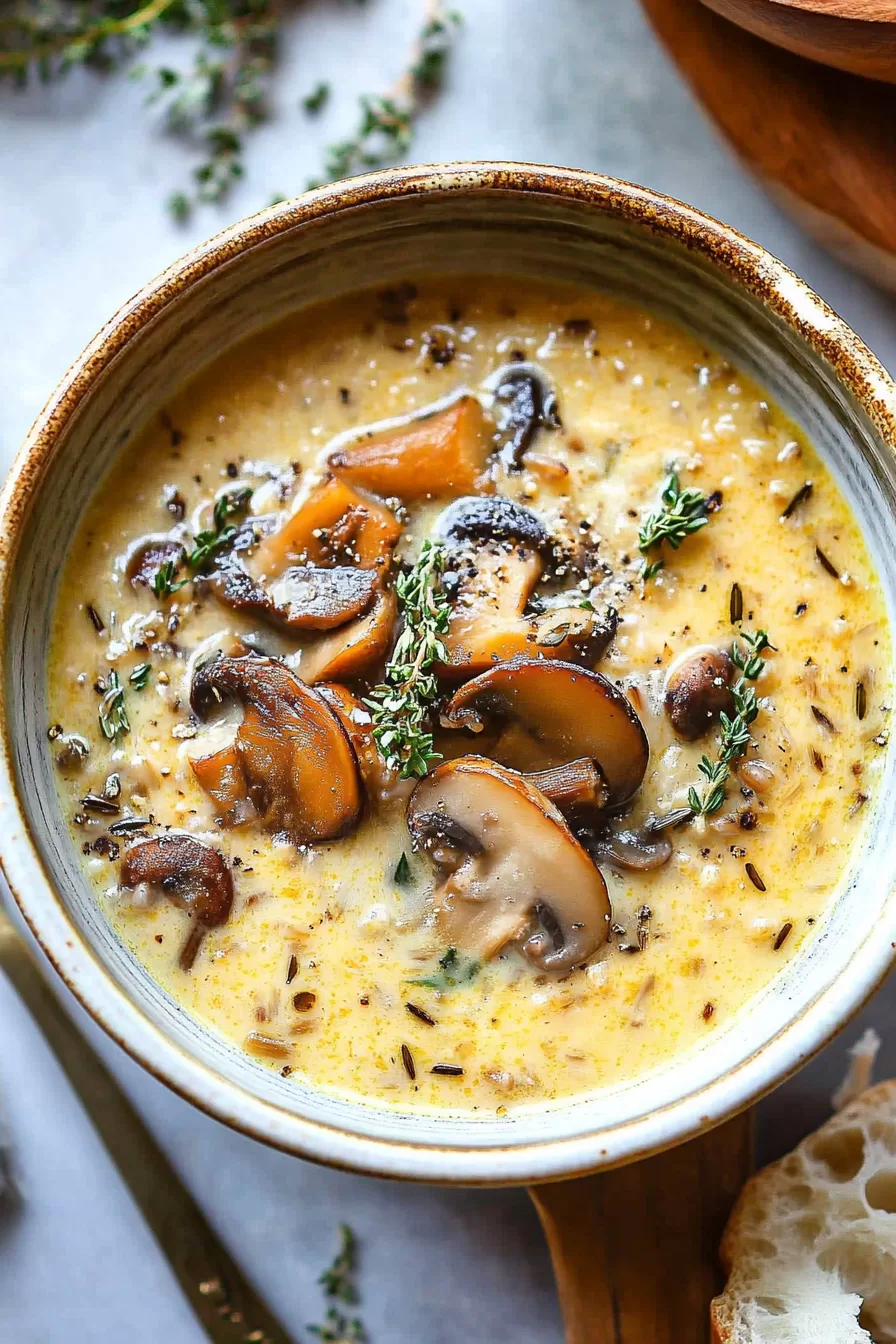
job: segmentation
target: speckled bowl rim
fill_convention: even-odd
[[[169,1040],[115,982],[69,917],[40,855],[18,793],[6,706],[0,708],[0,867],[25,920],[57,972],[97,1023],[150,1073],[204,1111],[245,1134],[290,1152],[344,1169],[383,1176],[461,1184],[515,1184],[555,1179],[627,1162],[663,1150],[738,1113],[792,1074],[828,1042],[880,984],[896,956],[896,944],[882,945],[871,928],[847,966],[807,1009],[746,1059],[697,1092],[638,1119],[573,1138],[446,1147],[354,1133],[285,1111],[224,1079]],[[856,334],[801,279],[767,251],[724,224],[688,206],[646,188],[585,171],[539,165],[485,162],[426,165],[378,172],[317,189],[236,224],[188,252],[120,308],[69,369],[31,429],[0,494],[0,632],[6,627],[19,537],[56,442],[86,396],[130,339],[187,289],[262,244],[295,227],[387,200],[459,193],[485,193],[559,198],[626,221],[699,254],[774,313],[828,364],[864,409],[891,453],[896,443],[896,384]]]

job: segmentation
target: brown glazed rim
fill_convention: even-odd
[[[772,1041],[695,1095],[675,1100],[653,1115],[593,1134],[535,1142],[508,1134],[507,1145],[441,1144],[350,1132],[328,1123],[294,1115],[227,1082],[165,1037],[119,987],[70,920],[41,857],[20,798],[5,699],[0,706],[0,824],[0,865],[20,910],[44,952],[81,1003],[105,1031],[156,1077],[207,1113],[256,1139],[330,1165],[366,1173],[460,1184],[514,1184],[565,1177],[647,1156],[688,1138],[744,1109],[801,1067],[858,1010],[888,972],[879,948],[871,952],[871,930],[846,969]],[[863,408],[892,453],[896,437],[896,385],[857,335],[796,275],[757,244],[703,213],[648,189],[589,172],[537,165],[484,162],[421,166],[382,171],[324,187],[240,222],[187,253],[123,305],[74,362],[38,417],[14,463],[0,497],[0,631],[6,626],[19,539],[57,442],[84,399],[127,343],[183,292],[257,247],[296,227],[389,200],[444,195],[554,197],[630,223],[694,251],[772,311],[832,368]]]

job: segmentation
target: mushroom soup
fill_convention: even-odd
[[[882,599],[863,540],[837,487],[796,427],[726,360],[653,316],[598,295],[472,280],[368,294],[292,319],[229,354],[176,396],[104,482],[72,545],[58,599],[49,681],[50,731],[65,812],[99,901],[125,943],[184,1007],[271,1068],[326,1089],[398,1106],[496,1112],[584,1092],[640,1075],[720,1031],[813,935],[846,873],[872,803],[887,740],[889,639]]]

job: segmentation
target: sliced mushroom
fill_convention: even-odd
[[[234,827],[242,825],[256,817],[256,809],[250,797],[241,755],[235,741],[209,755],[190,757],[191,769],[198,784],[208,794],[226,826]]]
[[[133,586],[151,586],[153,580],[163,565],[170,563],[176,568],[183,563],[186,553],[183,543],[167,534],[160,534],[144,538],[135,544],[128,552],[125,569],[125,576]]]
[[[523,654],[548,656],[589,664],[603,654],[615,633],[615,611],[602,618],[581,607],[553,609],[533,618],[524,615],[526,604],[542,572],[542,556],[551,553],[554,543],[533,510],[500,496],[464,498],[453,503],[438,519],[433,533],[448,546],[454,568],[456,594],[450,625],[444,641],[450,657],[443,671],[448,675],[473,676],[498,663]]]
[[[556,806],[564,815],[586,813],[603,809],[609,801],[609,789],[601,770],[592,758],[583,758],[575,761],[528,774],[526,778]]]
[[[302,650],[300,665],[301,678],[310,685],[323,681],[352,680],[364,675],[373,667],[385,661],[391,648],[398,615],[397,599],[392,589],[378,593],[367,613],[341,629],[325,636]]]
[[[672,842],[665,832],[647,826],[636,829],[605,830],[587,838],[580,836],[583,845],[596,863],[602,863],[614,868],[640,872],[649,871],[663,866],[671,857],[673,850]]]
[[[559,811],[524,777],[482,757],[472,756],[441,765],[416,786],[408,807],[407,823],[414,841],[436,865],[435,911],[447,942],[487,958],[513,939],[524,936],[535,921],[542,927],[525,937],[522,950],[541,970],[566,973],[585,962],[606,940],[610,917],[610,904],[604,879],[568,828]]]
[[[291,632],[328,631],[345,625],[369,609],[380,586],[375,571],[342,566],[330,569],[308,566],[295,566],[287,569],[267,587],[255,583],[232,553],[221,561],[210,582],[215,595],[232,609],[257,616],[279,629]]]
[[[230,916],[234,895],[231,869],[220,852],[185,834],[169,833],[136,844],[125,853],[121,868],[121,885],[129,890],[142,884],[157,888],[191,915],[193,923],[180,954],[179,963],[182,969],[189,970],[194,962],[203,938],[209,929],[223,925]]]
[[[609,789],[609,803],[615,807],[627,801],[641,785],[649,759],[649,746],[642,724],[627,697],[604,676],[566,662],[528,658],[517,658],[493,668],[462,686],[452,697],[441,716],[442,725],[475,730],[496,717],[506,725],[493,750],[496,761],[522,771],[544,770],[588,757],[597,763]]]
[[[726,652],[710,645],[703,645],[686,651],[671,663],[667,673],[665,703],[667,712],[676,732],[688,740],[695,740],[706,733],[722,712],[730,714],[735,710],[731,686],[735,671],[734,664]]]
[[[487,458],[491,449],[491,438],[480,403],[476,398],[466,394],[447,406],[415,418],[402,427],[384,430],[332,453],[327,464],[342,480],[386,497],[396,496],[405,501],[434,497],[465,495],[479,488]]]
[[[212,659],[195,670],[191,690],[191,707],[202,719],[229,697],[238,700],[243,708],[243,717],[234,742],[245,777],[247,795],[265,828],[301,844],[333,839],[345,834],[356,823],[362,806],[358,766],[348,738],[333,711],[316,691],[303,683],[282,664],[266,657]]]
[[[301,506],[279,528],[264,539],[247,562],[247,568],[256,579],[263,582],[275,577],[291,566],[308,564],[323,568],[347,565],[355,568],[385,571],[390,565],[394,548],[401,535],[402,527],[395,515],[380,502],[361,493],[342,480],[331,477],[313,490]]]
[[[518,366],[512,365],[498,378],[493,374],[490,381],[497,384],[495,391],[496,402],[507,406],[506,420],[503,429],[505,441],[500,451],[501,459],[509,471],[522,470],[523,459],[540,428],[560,428],[556,394],[541,369],[530,365]]]
[[[439,515],[434,530],[434,537],[445,542],[453,550],[467,542],[514,543],[540,553],[550,552],[553,540],[538,515],[528,507],[501,495],[479,496],[464,496],[456,500]]]
[[[356,696],[344,686],[336,683],[324,683],[317,687],[318,692],[337,716],[353,748],[368,798],[377,803],[386,803],[403,796],[407,797],[413,786],[413,780],[401,780],[397,771],[388,767],[377,749],[372,732],[372,716]]]

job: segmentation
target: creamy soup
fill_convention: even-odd
[[[803,947],[824,920],[873,805],[888,729],[890,641],[879,586],[861,535],[838,488],[796,426],[727,360],[654,316],[597,294],[475,279],[404,286],[303,313],[234,350],[179,393],[112,470],[73,540],[58,598],[49,674],[50,732],[65,814],[99,902],[127,947],[190,1013],[282,1075],[382,1105],[501,1113],[635,1079],[719,1032]]]

